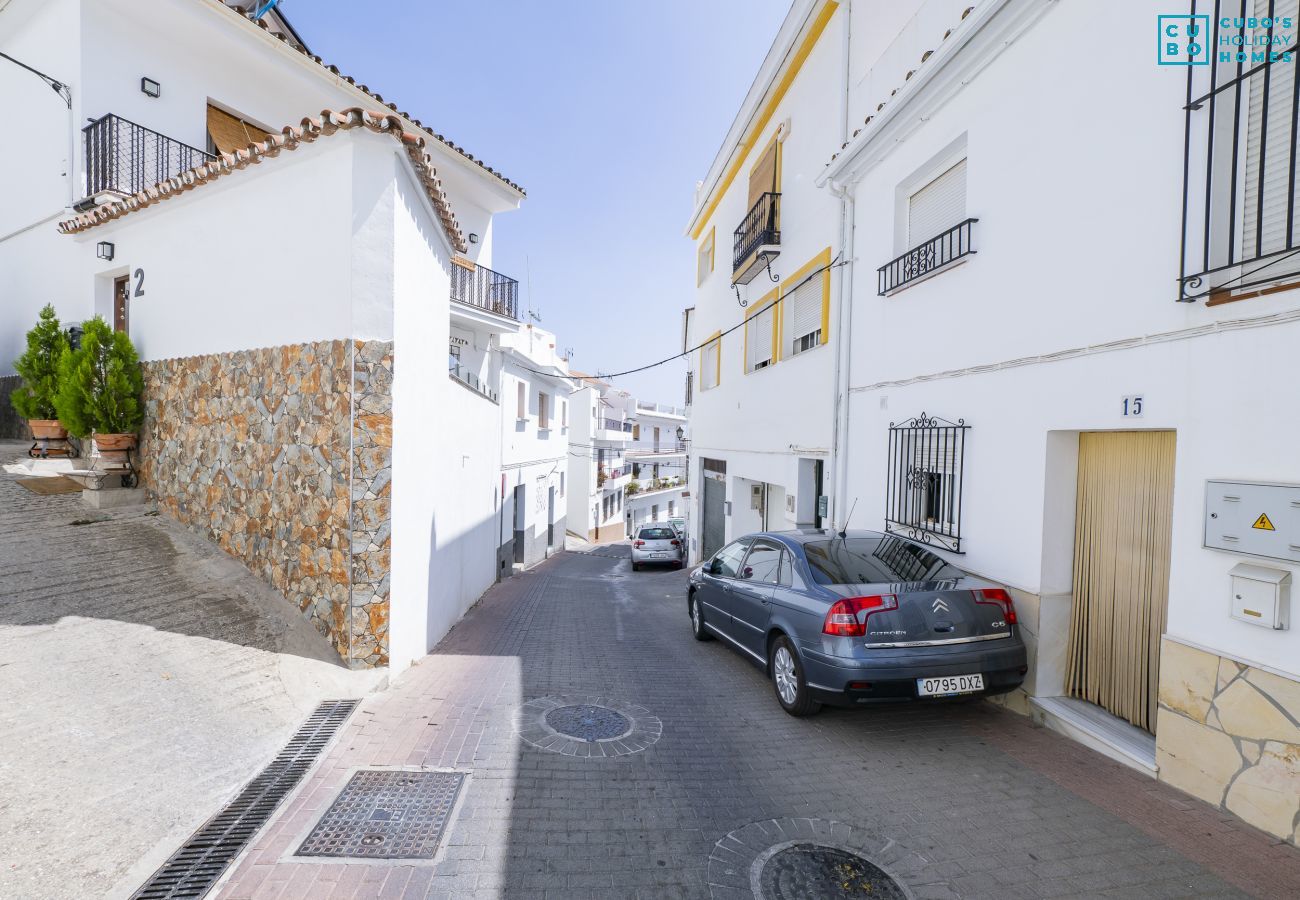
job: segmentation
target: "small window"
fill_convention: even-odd
[[[755,541],[741,570],[741,578],[749,581],[766,584],[777,584],[781,553],[781,547],[766,541]]]
[[[711,228],[708,234],[700,243],[697,249],[697,286],[701,285],[714,268],[715,248],[715,234],[716,228]]]
[[[720,383],[721,347],[721,337],[714,339],[704,346],[701,352],[701,390],[708,390],[716,387]]]
[[[963,473],[965,442],[970,427],[960,420],[956,423],[925,415],[890,427],[889,436],[885,531],[916,539],[946,549],[960,552]]]
[[[829,251],[825,251],[820,256],[788,279],[789,289],[783,287],[781,296],[782,334],[782,355],[793,357],[822,345],[826,340],[824,325],[829,307],[830,286]]]
[[[793,562],[792,555],[788,550],[783,552],[778,572],[778,585],[788,587],[793,585]]]
[[[229,153],[247,148],[250,144],[265,142],[269,136],[265,130],[210,104],[207,107],[207,150],[210,154]]]
[[[711,569],[711,574],[734,578],[740,570],[742,561],[748,548],[748,541],[742,539],[723,547],[713,558],[713,563],[717,569]]]
[[[569,423],[568,420],[568,401],[562,399],[560,403],[561,417],[561,428],[567,428]]]
[[[524,421],[527,417],[527,386],[525,382],[519,381],[517,385],[517,418]]]
[[[939,236],[960,223],[966,218],[966,160],[962,159],[911,195],[908,201],[908,247],[916,247]]]
[[[549,429],[549,395],[539,391],[538,398],[538,425],[539,429]]]
[[[748,373],[770,366],[775,358],[775,296],[773,300],[747,317],[745,327],[746,371]]]

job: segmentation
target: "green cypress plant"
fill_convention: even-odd
[[[37,324],[26,334],[27,349],[13,364],[24,383],[11,393],[11,404],[20,416],[29,420],[52,420],[57,417],[56,398],[59,387],[59,367],[62,356],[68,352],[69,346],[52,304],[47,304],[40,312]]]
[[[60,385],[56,404],[60,420],[72,435],[83,438],[91,434],[136,434],[143,419],[141,400],[143,380],[136,351],[126,334],[114,331],[101,316],[84,322],[80,348],[64,355],[60,371]]]

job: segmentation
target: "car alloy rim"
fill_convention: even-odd
[[[693,605],[692,614],[693,622],[697,633],[702,633],[703,626],[699,600],[697,600]]]
[[[798,688],[793,659],[786,647],[779,647],[776,652],[774,663],[774,673],[778,692],[783,702],[788,705],[794,703]]]

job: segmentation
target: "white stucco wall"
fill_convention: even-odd
[[[1170,341],[1180,330],[1300,309],[1296,291],[1215,307],[1177,302],[1186,74],[1156,69],[1146,28],[1112,28],[1128,8],[1114,4],[1057,4],[944,106],[909,111],[918,123],[868,170],[855,191],[857,213],[852,379],[846,496],[861,501],[855,524],[879,528],[883,520],[888,424],[924,413],[969,422],[960,565],[1034,593],[1069,597],[1073,499],[1073,463],[1058,450],[1082,430],[1161,428],[1177,430],[1177,449],[1168,634],[1291,674],[1300,674],[1300,637],[1240,623],[1228,617],[1228,569],[1251,558],[1201,548],[1205,480],[1218,477],[1300,483],[1295,445],[1300,433],[1278,406],[1279,393],[1298,380],[1294,349],[1300,327],[1289,323]],[[976,254],[969,262],[889,297],[876,296],[875,268],[896,256],[897,187],[963,135],[967,145],[967,213],[976,218]],[[893,382],[1152,335],[1166,335],[1128,349],[908,384]],[[1109,65],[1079,70],[1056,51],[1064,44],[1108,46]],[[1144,418],[1123,419],[1121,397],[1144,394]],[[1089,110],[1089,140],[1069,140],[1084,106]],[[1284,562],[1253,560],[1299,573]]]

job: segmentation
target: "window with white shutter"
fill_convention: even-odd
[[[701,390],[708,390],[717,386],[720,381],[720,359],[721,339],[717,338],[705,345],[701,352],[701,364],[700,368]]]
[[[782,331],[784,344],[783,355],[793,356],[819,346],[823,342],[822,327],[824,291],[823,278],[829,278],[829,272],[805,280],[783,296],[781,302],[785,319]]]
[[[908,202],[908,248],[915,247],[933,239],[962,222],[966,217],[966,160],[963,159],[911,195]]]
[[[761,309],[748,316],[745,327],[746,372],[752,372],[770,365],[774,362],[775,314],[775,299]]]
[[[1287,230],[1288,196],[1291,178],[1294,90],[1296,70],[1293,64],[1274,64],[1269,67],[1267,112],[1264,107],[1265,81],[1262,72],[1248,79],[1248,98],[1245,155],[1244,192],[1242,215],[1242,255],[1248,258],[1261,257],[1287,249],[1291,244]],[[1255,14],[1260,21],[1266,21],[1276,5],[1278,17],[1283,14],[1282,7],[1295,7],[1294,0],[1290,3],[1273,0],[1254,0]],[[1261,44],[1268,39],[1268,28],[1256,29],[1256,40]],[[1300,178],[1296,178],[1295,200],[1300,202]],[[1288,267],[1292,272],[1300,268],[1294,258]],[[1284,33],[1280,27],[1274,27],[1277,34]]]
[[[715,254],[715,234],[716,228],[711,228],[708,234],[700,243],[697,250],[697,286],[701,284],[713,270]]]

